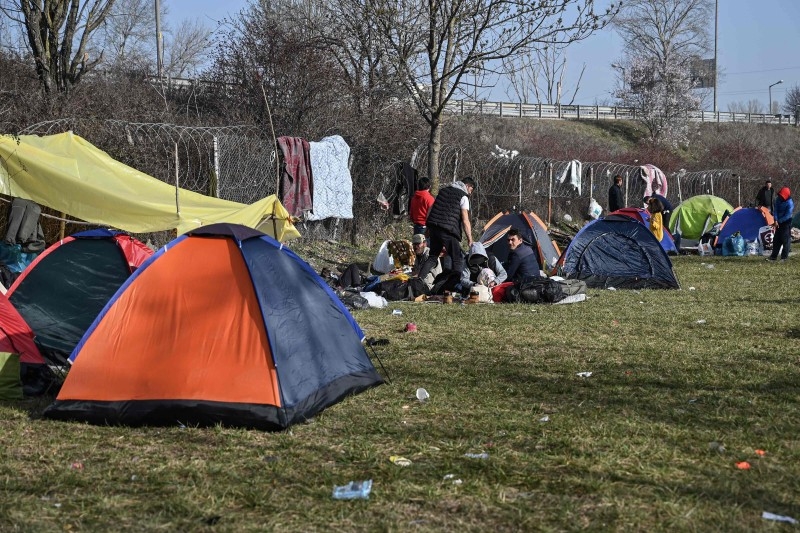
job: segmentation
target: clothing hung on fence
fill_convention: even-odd
[[[392,214],[397,216],[405,214],[409,212],[411,198],[416,190],[417,174],[417,170],[405,161],[401,163],[396,163],[394,167],[395,173],[391,196],[389,200],[392,206]]]
[[[311,210],[313,206],[313,183],[309,152],[309,143],[304,139],[297,137],[290,137],[285,136],[277,138],[277,142],[283,157],[283,164],[278,194],[281,201],[288,212],[295,217],[301,217],[303,213]]]
[[[20,198],[13,198],[9,212],[8,225],[4,241],[9,244],[21,244],[24,252],[38,252],[43,250],[45,246],[44,235],[39,220],[41,213],[41,207],[36,203],[32,201]]]
[[[666,197],[668,186],[666,177],[660,169],[651,164],[647,164],[640,167],[641,174],[640,178],[646,182],[646,188],[644,196],[648,197],[654,194],[659,194]]]
[[[313,179],[314,192],[313,197],[313,210],[307,216],[307,220],[322,220],[328,218],[338,218],[353,219],[352,209],[353,205],[352,180],[349,165],[350,148],[344,139],[338,135],[323,138],[318,142],[309,142],[310,162]]]
[[[558,183],[562,184],[567,183],[576,188],[578,195],[581,195],[582,179],[582,163],[578,160],[572,160],[567,165],[558,179]]]

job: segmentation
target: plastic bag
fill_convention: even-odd
[[[751,256],[756,256],[761,255],[760,243],[759,239],[755,241],[747,241],[746,246],[746,255]]]
[[[587,216],[592,219],[595,220],[599,218],[602,212],[602,208],[598,202],[593,198],[591,199],[587,213]]]
[[[722,256],[744,256],[746,249],[745,239],[738,231],[724,240],[722,247]]]
[[[374,271],[382,273],[387,273],[394,268],[394,261],[388,250],[388,245],[390,241],[386,240],[382,244],[377,253],[372,266]]]
[[[774,229],[771,225],[762,226],[759,230],[759,240],[763,249],[766,250],[771,250],[773,245],[774,235]]]
[[[713,255],[713,248],[710,243],[706,242],[705,243],[701,242],[702,243],[699,243],[697,247],[699,255],[704,256]]]

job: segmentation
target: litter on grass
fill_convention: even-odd
[[[708,447],[710,451],[715,452],[722,453],[726,450],[725,449],[724,445],[719,442],[715,441],[713,441],[709,443]]]
[[[430,397],[430,396],[426,389],[422,388],[418,388],[416,391],[416,395],[417,399],[421,402],[423,402],[427,401]]]
[[[394,309],[392,312],[392,316],[393,315],[399,316],[403,314],[402,310],[398,309]]]
[[[484,452],[485,453],[466,453],[465,452],[464,457],[475,459],[480,459],[484,460],[489,458],[489,454]]]
[[[742,461],[735,464],[736,468],[742,470],[749,470],[751,467],[750,463],[746,461]]]
[[[590,371],[587,372],[578,372],[576,375],[579,377],[587,378],[591,376],[594,373]]]
[[[775,521],[786,522],[793,524],[798,524],[798,520],[794,519],[793,517],[782,515],[778,515],[767,511],[763,511],[762,514],[763,519]]]
[[[342,500],[364,499],[368,499],[370,494],[373,481],[371,479],[363,481],[352,481],[345,485],[341,486],[334,486],[332,495],[333,499]]]
[[[404,457],[394,455],[389,457],[389,460],[396,465],[402,467],[410,466],[412,463],[412,461]]]
[[[761,457],[765,456],[766,452],[765,451],[760,449],[756,449],[755,452],[755,454]]]
[[[545,423],[549,421],[550,420],[548,415],[542,416],[539,420],[540,423]]]
[[[698,324],[705,324],[706,322],[706,320],[704,319],[700,319],[695,322]]]

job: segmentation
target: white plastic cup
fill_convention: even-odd
[[[416,391],[416,395],[417,399],[421,402],[424,402],[429,399],[430,396],[426,389],[422,388],[418,388]]]

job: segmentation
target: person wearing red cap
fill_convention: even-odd
[[[791,190],[787,187],[783,187],[777,193],[773,209],[773,215],[775,220],[776,230],[773,242],[773,249],[769,260],[776,261],[780,252],[781,260],[787,260],[790,251],[791,235],[792,217],[794,206],[791,196]]]

